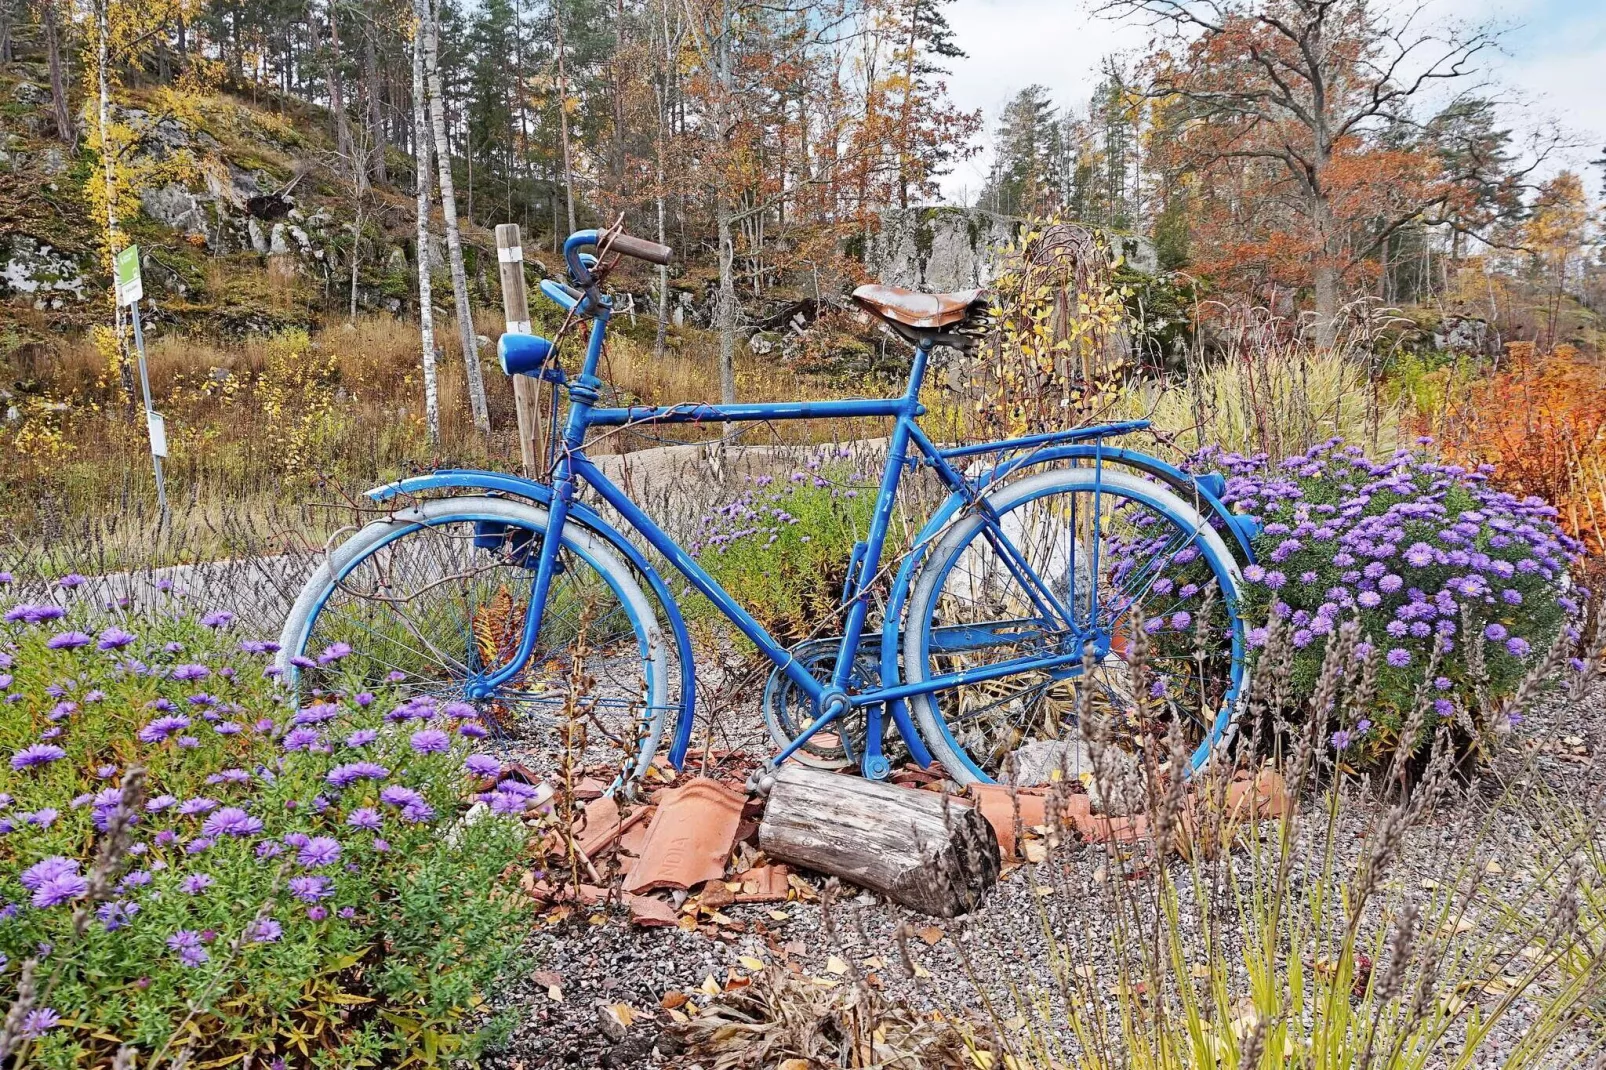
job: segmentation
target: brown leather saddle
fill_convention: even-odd
[[[892,330],[916,344],[928,340],[937,344],[967,349],[975,343],[986,318],[988,303],[981,289],[934,294],[875,284],[859,286],[851,295],[862,307],[881,318]]]

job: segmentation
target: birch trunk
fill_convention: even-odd
[[[427,0],[415,0],[415,11],[423,10],[426,17],[420,19],[415,34],[412,64],[414,137],[416,167],[417,263],[419,290],[419,319],[421,340],[427,433],[431,449],[438,449],[440,442],[440,427],[433,316],[433,302],[429,263],[430,161],[430,136],[427,130],[425,95],[424,56],[427,16]]]
[[[670,33],[669,12],[669,0],[662,0],[662,28],[664,36],[664,64],[658,86],[656,165],[656,196],[657,242],[667,244],[665,219],[666,143],[666,123],[669,104],[669,78],[674,65],[673,40]],[[658,269],[658,310],[653,356],[660,359],[664,356],[669,311],[668,268],[661,264]]]
[[[438,5],[427,0],[418,0],[427,20],[425,55],[430,97],[429,111],[432,128],[456,313],[474,426],[482,435],[491,431],[484,381],[478,357],[478,348],[469,300],[451,170],[451,156],[446,134],[444,97],[438,62],[439,13]]]
[[[733,211],[727,184],[722,173],[716,176],[715,200],[719,279],[715,320],[719,335],[719,352],[721,399],[723,404],[733,404],[736,400],[734,361],[738,311],[734,282],[734,256]],[[733,79],[730,37],[733,31],[731,6],[728,0],[723,5],[721,27],[717,45],[717,84],[714,117],[709,136],[722,142],[727,121],[726,111],[731,97]],[[723,144],[715,144],[719,164],[724,165],[726,148]],[[732,429],[728,423],[724,431],[728,435]]]
[[[567,210],[568,231],[572,234],[578,229],[575,207],[572,174],[572,164],[568,120],[568,90],[566,74],[565,42],[562,5],[555,0],[554,9],[556,27],[557,61],[559,80],[559,107],[560,131]]]

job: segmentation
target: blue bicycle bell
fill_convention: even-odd
[[[498,356],[502,368],[508,375],[519,374],[537,376],[553,351],[553,343],[544,337],[533,335],[504,333],[498,342]]]

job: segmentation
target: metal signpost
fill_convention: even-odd
[[[138,359],[139,374],[154,469],[160,519],[161,524],[165,526],[169,517],[164,483],[163,462],[168,452],[164,418],[153,407],[139,307],[143,292],[138,245],[130,245],[115,255],[116,301],[130,310]]]

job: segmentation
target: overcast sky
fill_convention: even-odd
[[[983,112],[986,129],[981,144],[988,147],[1001,106],[1017,91],[1034,82],[1048,87],[1057,104],[1083,107],[1096,82],[1101,58],[1113,52],[1141,56],[1152,36],[1151,29],[1132,21],[1113,21],[1093,16],[1091,0],[955,0],[945,11],[968,58],[954,61],[949,86],[956,104]],[[1564,163],[1583,170],[1606,147],[1606,0],[1431,0],[1430,18],[1503,26],[1505,55],[1491,57],[1492,74],[1519,103],[1507,118],[1514,126],[1546,116],[1559,122],[1585,142]],[[982,183],[990,156],[987,151],[961,164],[943,182],[948,199],[972,199]],[[1600,170],[1588,168],[1587,189],[1600,190]]]

